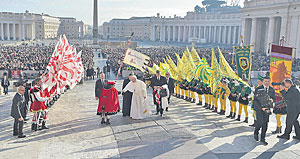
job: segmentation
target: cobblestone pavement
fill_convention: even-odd
[[[133,120],[127,117],[122,117],[121,113],[111,117],[111,126],[101,125],[99,116],[96,116],[97,102],[94,98],[94,85],[95,81],[90,80],[65,93],[51,109],[49,113],[49,118],[48,125],[50,129],[36,132],[31,132],[30,127],[30,122],[25,125],[24,133],[28,136],[22,140],[12,136],[12,127],[13,121],[10,116],[11,99],[15,93],[10,93],[7,97],[0,96],[0,159],[13,159],[17,158],[32,159],[38,158],[47,159],[108,158],[132,158],[136,159],[145,158],[206,158],[210,159],[219,158],[260,158],[264,159],[269,158],[300,158],[300,145],[298,141],[292,139],[288,141],[277,139],[275,135],[271,135],[271,130],[275,129],[275,117],[272,116],[267,136],[268,146],[264,146],[254,141],[253,136],[253,128],[248,126],[248,124],[229,119],[215,114],[194,104],[189,103],[183,100],[173,97],[169,112],[162,117],[154,115],[150,118],[142,120]],[[152,103],[152,99],[150,89],[148,94],[149,104]],[[117,88],[121,88],[121,81],[118,81]],[[152,105],[153,111],[154,114],[154,106]],[[122,96],[119,101],[122,102]],[[250,120],[250,124],[254,121]]]

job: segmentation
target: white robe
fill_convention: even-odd
[[[150,107],[146,101],[147,100],[143,97],[147,97],[146,84],[142,81],[137,79],[136,82],[134,82],[130,81],[123,90],[124,92],[128,91],[133,92],[131,107],[130,117],[133,119],[143,119],[150,116],[151,115],[151,111]]]
[[[162,107],[165,111],[168,106],[169,108],[168,99],[169,95],[170,95],[168,87],[168,85],[163,85],[162,87],[166,89],[167,91],[167,96],[166,97],[162,97],[162,102],[161,100],[162,104]]]

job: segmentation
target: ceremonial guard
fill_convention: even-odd
[[[231,111],[229,115],[225,117],[229,118],[234,119],[236,115],[236,109],[237,111],[236,104],[238,99],[238,95],[239,93],[237,92],[240,92],[239,87],[240,89],[238,81],[234,80],[231,80],[230,85],[229,83],[230,94],[228,98],[230,101]]]
[[[205,101],[205,103],[203,107],[205,108],[209,107],[208,104],[208,97],[209,91],[208,93],[208,88],[207,84],[203,83],[204,89],[203,90]]]
[[[248,105],[251,97],[250,95],[252,92],[251,88],[248,86],[242,83],[240,83],[240,96],[238,102],[239,100],[239,107],[238,118],[235,120],[240,121],[240,118],[242,113],[242,109],[244,109],[245,114],[245,118],[244,122],[247,123],[248,123]]]
[[[197,79],[193,79],[191,82],[190,90],[191,96],[191,103],[195,103],[196,101],[195,93],[196,93],[197,86],[198,80]]]
[[[181,94],[180,97],[182,99],[184,99],[185,95],[185,89],[184,91],[185,85],[185,80],[181,80],[183,81],[179,82],[179,86]]]
[[[32,121],[32,125],[31,129],[35,131],[39,130],[38,129],[38,125],[40,121],[40,120],[42,116],[42,125],[41,129],[48,129],[47,125],[46,127],[46,122],[48,114],[47,107],[45,103],[48,99],[45,95],[41,88],[42,80],[39,78],[33,82],[33,88],[30,89],[30,96],[31,100],[30,111],[34,113]]]
[[[213,110],[214,109],[213,102],[213,96],[212,91],[209,85],[208,87],[208,105],[207,109]]]
[[[218,110],[218,106],[219,92],[221,87],[219,85],[214,92],[213,95],[213,100],[214,110],[211,112],[216,112],[217,114]]]
[[[221,87],[219,92],[220,96],[218,97],[220,97],[221,111],[217,114],[224,115],[225,115],[226,109],[226,100],[230,93],[230,91],[228,87],[228,83],[227,79],[223,79],[222,82],[222,83],[220,87]]]
[[[254,109],[254,104],[253,100],[254,102],[254,97],[252,97],[251,109],[253,112],[254,123],[251,125],[248,126],[256,127],[255,126],[257,120],[256,115],[256,111]],[[258,84],[255,88],[255,89],[251,91],[253,91],[258,87],[262,86],[263,84],[263,79],[265,78],[258,73],[258,77],[257,84]]]
[[[201,80],[199,80],[197,84],[197,88],[196,91],[198,95],[199,103],[198,101],[197,105],[201,105],[202,107],[202,102],[203,88],[203,84]]]
[[[103,88],[99,99],[99,103],[97,111],[97,115],[101,115],[102,121],[101,119],[101,124],[107,123],[105,124],[109,125],[110,123],[110,115],[113,115],[120,111],[120,107],[118,97],[119,92],[118,92],[114,86],[115,84],[115,82],[107,82],[105,86]],[[105,120],[106,118],[106,122]]]

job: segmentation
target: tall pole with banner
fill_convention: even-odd
[[[120,66],[118,70],[117,76],[116,77],[116,81],[118,79],[121,69],[122,68],[125,56],[130,44],[132,38],[134,34],[134,32],[132,32],[132,33],[129,37],[127,43],[127,45],[125,51],[121,60]]]

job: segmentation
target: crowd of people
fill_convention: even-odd
[[[152,67],[153,63],[158,64],[161,62],[165,62],[162,60],[169,55],[173,61],[176,62],[177,60],[175,53],[178,53],[181,57],[183,52],[184,52],[186,48],[184,47],[151,47],[149,48],[137,48],[136,51],[140,52],[150,57],[151,59],[149,66]],[[108,55],[108,63],[111,67],[114,73],[117,71],[121,60],[125,52],[125,48],[104,48],[100,51]],[[265,54],[261,53],[252,53],[252,66],[251,70],[254,71],[268,71],[270,68],[270,57]],[[195,49],[201,58],[203,57],[207,59],[208,63],[212,62],[211,61],[211,49],[207,48],[195,47]],[[233,69],[236,68],[234,59],[233,58],[233,50],[231,49],[221,49],[222,52],[224,56]],[[295,59],[293,63],[293,71],[299,71],[300,69],[300,59]],[[132,67],[128,65],[124,65],[122,69],[124,70],[129,69]]]
[[[15,46],[1,47],[0,50],[0,70],[5,70],[9,71],[14,70],[23,70],[21,71],[27,70],[44,71],[46,68],[49,62],[53,52],[55,48],[55,45],[45,46],[40,46],[36,45],[38,46]],[[81,51],[82,49],[82,61],[85,69],[86,69],[90,67],[94,67],[93,57],[94,55],[91,48],[85,47],[77,47],[77,51]]]

